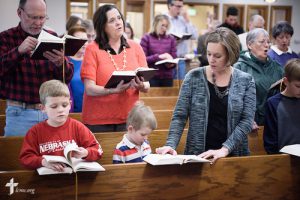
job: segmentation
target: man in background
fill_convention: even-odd
[[[0,33],[0,65],[1,95],[5,98],[7,103],[6,114],[5,136],[25,135],[28,129],[34,125],[46,119],[46,115],[40,111],[39,87],[44,82],[48,80],[55,79],[63,80],[64,75],[67,83],[71,80],[73,73],[73,65],[65,59],[62,51],[53,50],[47,51],[42,55],[47,59],[43,60],[35,60],[31,59],[31,53],[35,48],[38,43],[37,39],[43,28],[45,23],[48,18],[46,10],[46,2],[43,0],[20,0],[17,12],[20,19],[18,26],[14,27]],[[56,34],[44,29],[46,31],[52,34]],[[65,68],[63,69],[63,62],[65,62]]]
[[[264,18],[260,15],[256,14],[251,16],[249,21],[248,26],[249,31],[250,31],[256,28],[264,28],[265,22]],[[246,43],[246,39],[248,32],[244,32],[246,33],[239,34],[238,36],[241,43],[241,48],[242,48],[241,50],[243,51],[247,51],[248,49]]]
[[[238,35],[245,32],[244,31],[243,29],[238,23],[238,9],[235,7],[229,7],[227,10],[226,14],[226,18],[224,23],[219,26],[221,27],[225,27],[230,29]]]

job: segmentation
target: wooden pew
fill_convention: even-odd
[[[6,106],[6,100],[2,99],[0,99],[0,115],[5,114]]]
[[[178,97],[176,96],[163,96],[159,97],[143,97],[139,99],[145,103],[145,105],[150,106],[152,110],[174,110],[175,106],[177,102]]]
[[[166,90],[162,89],[161,91],[160,90],[156,90],[156,93],[159,95],[160,93],[161,92],[161,96],[155,96],[154,97],[155,93],[151,95],[147,96],[143,96],[139,99],[142,101],[144,101],[145,104],[149,106],[154,110],[163,110],[161,109],[173,110],[176,104],[178,97],[178,90],[171,89],[169,92]],[[0,115],[5,115],[6,104],[6,100],[1,100],[0,98]],[[163,94],[164,91],[167,91],[166,94]],[[173,96],[167,94],[174,94]],[[166,96],[162,96],[162,95],[164,95]]]
[[[260,126],[258,131],[256,132],[252,132],[248,134],[248,142],[251,155],[261,155],[266,154],[266,151],[264,150],[263,137],[263,133],[264,127],[262,126]]]
[[[153,110],[154,113],[156,117],[158,124],[157,130],[158,129],[169,129],[169,127],[173,113],[173,110]],[[82,121],[81,114],[82,113],[70,113],[70,117],[71,117],[78,120],[78,121]]]
[[[236,199],[243,200],[247,200],[254,199],[259,200],[272,199],[277,200],[281,199],[290,200],[294,200],[299,199],[300,193],[299,187],[300,183],[300,159],[296,157],[292,157],[288,155],[264,155],[259,156],[228,158],[219,159],[216,164],[212,165],[208,163],[161,166],[153,166],[143,163],[135,164],[113,165],[104,165],[106,172],[80,172],[77,174],[78,182],[78,199],[105,199],[193,199],[210,200],[215,199],[232,200]],[[62,199],[66,200],[71,199],[76,199],[75,174],[67,175],[58,175],[38,176],[35,171],[11,171],[0,173],[0,199],[8,199],[9,188],[4,186],[14,178],[14,182],[18,184],[10,198],[17,199],[42,199],[47,200]],[[34,194],[19,192],[19,188],[30,189],[34,189]]]
[[[23,137],[0,137],[0,171],[11,170],[17,170],[24,169],[20,164],[19,159],[19,155],[22,145],[23,141]],[[99,161],[100,164],[111,164],[112,162],[113,151],[116,146],[122,139],[124,133],[112,132],[105,133],[96,133],[94,134],[96,138],[99,142],[104,152],[103,157]],[[168,134],[168,130],[156,130],[150,134],[149,139],[150,144],[152,148],[153,152],[155,152],[155,148],[163,146],[165,144]],[[178,153],[183,154],[185,145],[186,137],[187,130],[185,130],[177,149]]]
[[[171,120],[173,112],[173,110],[153,110],[154,113],[157,119],[158,125],[157,129],[169,129],[169,127]],[[0,136],[2,136],[4,135],[5,119],[5,115],[0,115]],[[77,121],[82,121],[81,114],[82,113],[70,113],[70,117],[79,120]]]
[[[177,97],[179,93],[179,88],[177,87],[152,87],[148,93],[140,93],[140,99],[144,101],[145,101],[146,104],[148,104],[148,98],[144,99],[144,97]],[[5,114],[6,104],[6,100],[4,99],[0,99],[0,115],[1,115]],[[151,101],[150,99],[150,103],[151,105]],[[164,104],[167,105],[169,104]],[[155,109],[154,107],[153,109]]]
[[[169,96],[178,96],[179,92],[179,87],[151,87],[148,93],[140,93],[140,97],[142,98],[143,97],[152,97]]]

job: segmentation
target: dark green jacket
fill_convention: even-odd
[[[246,53],[240,55],[238,62],[234,64],[234,67],[248,73],[252,75],[254,79],[256,87],[256,105],[255,122],[259,125],[264,125],[265,105],[267,98],[268,93],[270,86],[278,80],[282,78],[284,73],[283,69],[279,64],[268,57],[266,62],[260,61],[248,52],[244,52]]]

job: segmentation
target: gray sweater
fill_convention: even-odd
[[[189,119],[189,126],[185,150],[184,154],[190,154],[197,155],[205,151],[206,135],[208,120],[209,106],[210,96],[207,81],[204,75],[205,71],[205,67],[192,70],[187,74],[181,88],[179,96],[173,115],[170,127],[169,135],[166,144],[175,150],[179,142],[185,126]],[[233,69],[232,80],[229,91],[227,116],[228,122],[228,134],[227,139],[223,144],[223,146],[229,149],[229,153],[236,156],[249,155],[247,135],[252,129],[252,124],[254,120],[254,116],[256,107],[256,101],[255,84],[252,76],[237,69]]]

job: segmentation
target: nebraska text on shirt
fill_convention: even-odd
[[[53,141],[38,145],[40,146],[40,153],[44,153],[44,152],[48,151],[48,153],[52,152],[61,151],[65,148],[65,146],[71,143],[77,143],[73,140],[69,140],[63,141],[57,140],[59,141]]]

